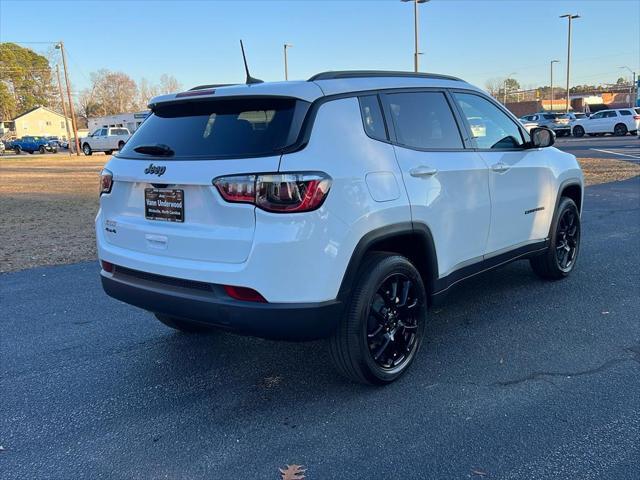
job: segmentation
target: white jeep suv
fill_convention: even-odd
[[[267,338],[297,340],[328,338],[330,354],[340,373],[356,381],[381,384],[393,381],[410,366],[423,340],[428,306],[440,301],[452,286],[468,277],[517,259],[529,259],[535,272],[546,279],[562,279],[574,269],[579,250],[583,176],[575,157],[551,147],[555,136],[544,127],[527,132],[516,118],[482,91],[455,77],[393,72],[325,72],[304,81],[204,87],[151,100],[152,114],[102,172],[100,209],[95,222],[103,288],[110,296],[154,313],[165,325],[188,332],[219,328]]]

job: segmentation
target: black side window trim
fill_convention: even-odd
[[[530,142],[530,137],[520,122],[513,119],[513,115],[501,104],[488,96],[473,90],[463,89],[449,89],[454,104],[458,113],[462,120],[470,140],[473,145],[473,150],[478,151],[493,152],[518,151],[522,151],[527,149]],[[521,147],[515,148],[495,149],[485,148],[478,148],[476,143],[471,134],[471,130],[467,120],[458,103],[452,96],[456,93],[475,95],[486,100],[495,106],[506,115],[508,119],[512,121],[520,133],[523,144]]]

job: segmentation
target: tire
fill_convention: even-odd
[[[88,143],[84,143],[82,147],[83,153],[87,156],[91,156],[93,152],[89,144]]]
[[[407,258],[389,253],[376,252],[366,256],[357,276],[354,289],[344,315],[334,335],[329,339],[329,354],[338,372],[350,380],[362,383],[382,385],[390,383],[397,379],[410,367],[420,347],[426,322],[427,307],[426,294],[420,274]]]
[[[103,153],[105,153],[105,155],[112,155],[113,151],[114,150],[107,150]]]
[[[628,129],[625,124],[620,123],[615,125],[613,134],[616,136],[624,136],[628,133]]]
[[[160,322],[169,327],[184,333],[204,333],[213,331],[216,329],[213,327],[209,327],[199,324],[180,319],[178,318],[156,313],[155,316]]]
[[[566,277],[573,271],[579,254],[581,230],[580,225],[580,214],[574,201],[567,197],[562,197],[552,220],[549,249],[544,253],[530,259],[531,266],[535,273],[543,279],[558,280]]]
[[[39,151],[40,154],[45,154],[46,152],[46,150],[44,146],[40,146],[38,151]]]
[[[584,128],[581,126],[575,126],[573,129],[573,136],[579,138],[584,136],[585,132]]]
[[[125,142],[121,141],[118,144],[118,150],[120,151],[124,148],[125,144]]]
[[[19,146],[15,146],[17,147],[14,147],[14,151],[16,155],[22,154],[21,153],[21,148]]]

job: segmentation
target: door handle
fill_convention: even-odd
[[[491,166],[491,169],[495,172],[501,173],[506,171],[509,170],[510,166],[502,162],[499,162]]]
[[[414,177],[428,177],[437,174],[438,170],[434,168],[427,166],[419,166],[414,168],[409,171],[410,175]]]

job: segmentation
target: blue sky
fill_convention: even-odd
[[[60,1],[0,0],[0,41],[30,42],[64,40],[68,52],[74,91],[87,87],[90,72],[102,68],[123,71],[137,80],[143,77],[155,82],[163,72],[172,74],[186,87],[204,83],[240,82],[245,78],[237,39],[244,39],[252,75],[265,80],[280,80],[284,77],[282,46],[285,41],[294,45],[289,51],[289,75],[291,79],[305,79],[319,71],[337,69],[388,69],[411,70],[413,66],[413,6],[396,0],[201,1]],[[559,59],[555,72],[560,83],[566,67],[566,20],[557,16],[569,12],[583,15],[574,23],[572,73],[573,84],[611,82],[629,73],[617,67],[624,65],[640,71],[640,2],[633,0],[539,0],[535,1],[515,0],[433,0],[420,6],[421,70],[456,75],[483,87],[488,78],[505,76],[511,73],[525,87],[548,83],[550,59]],[[47,45],[24,45],[45,52]]]

